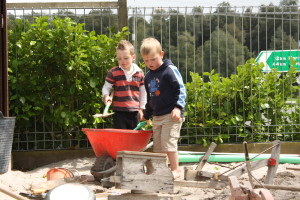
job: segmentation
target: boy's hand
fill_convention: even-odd
[[[180,116],[181,112],[179,108],[176,107],[172,110],[171,114],[171,118],[172,117],[174,121],[179,121],[181,117]]]
[[[144,114],[142,109],[139,109],[138,114],[139,112],[139,119],[140,121],[144,121]]]
[[[150,125],[151,124],[151,120],[146,120],[147,125]]]
[[[104,94],[103,101],[105,105],[110,101],[111,102],[112,102],[112,98],[107,94],[105,96]]]

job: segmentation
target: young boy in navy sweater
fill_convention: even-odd
[[[158,40],[151,38],[147,38],[143,40],[140,50],[143,59],[150,72],[146,74],[144,82],[147,94],[147,101],[144,116],[148,124],[150,123],[149,119],[153,116],[153,144],[154,142],[153,152],[166,153],[170,162],[171,170],[175,179],[180,177],[180,171],[178,159],[177,145],[180,135],[180,131],[184,118],[184,111],[186,92],[180,72],[178,70],[170,60],[163,60],[164,53]]]

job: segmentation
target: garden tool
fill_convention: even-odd
[[[137,127],[132,130],[139,130],[145,126],[146,126],[147,122],[146,121],[142,121],[138,123]]]
[[[113,101],[108,101],[106,104],[105,108],[103,112],[103,114],[95,114],[92,116],[97,117],[107,117],[114,114],[114,112],[110,113],[108,113],[109,108],[112,102]],[[110,96],[112,100],[113,96],[113,91]]]
[[[147,122],[146,121],[143,121],[139,122],[139,123],[135,129],[132,130],[139,130],[147,125]],[[142,152],[147,150],[147,149],[152,147],[153,145],[153,141],[149,143],[142,151]]]

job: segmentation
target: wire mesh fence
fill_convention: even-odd
[[[179,68],[185,83],[189,83],[186,113],[186,120],[182,129],[180,145],[203,144],[210,141],[225,142],[240,142],[246,139],[253,141],[266,141],[276,139],[287,141],[300,141],[299,91],[296,77],[288,79],[282,78],[289,74],[287,71],[292,62],[298,71],[300,65],[300,10],[298,6],[231,7],[226,4],[215,7],[191,7],[177,8],[173,7],[159,8],[128,8],[128,25],[130,34],[128,38],[134,45],[137,55],[142,40],[147,37],[155,37],[161,42],[166,58],[171,60]],[[55,9],[47,8],[33,9],[15,8],[8,10],[9,20],[22,19],[33,23],[34,17],[48,16],[52,19],[56,17],[69,17],[80,23],[84,23],[84,28],[89,31],[93,30],[100,34],[109,34],[112,27],[118,30],[118,10],[114,8],[63,8]],[[15,150],[82,148],[90,147],[85,135],[77,128],[66,133],[54,127],[49,129],[43,122],[36,122],[33,118],[32,123],[35,128],[20,133],[16,133],[13,148]],[[261,75],[254,77],[254,71],[240,73],[238,66],[243,66],[251,58],[255,58],[259,56],[265,64]],[[271,80],[271,75],[267,75],[272,68],[277,68],[280,73],[272,78],[275,89],[268,86],[264,88],[263,84]],[[138,55],[136,63],[141,63],[142,59]],[[283,56],[285,51],[290,53]],[[236,91],[232,94],[232,87]],[[281,102],[277,101],[280,96]],[[274,105],[270,101],[274,100]],[[249,74],[250,78],[246,79]]]

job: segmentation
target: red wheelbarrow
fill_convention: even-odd
[[[152,134],[152,130],[139,130],[117,129],[93,129],[83,128],[82,131],[86,134],[96,156],[96,161],[91,169],[91,173],[95,178],[95,179],[100,181],[102,179],[110,176],[114,173],[115,169],[115,162],[116,156],[118,151],[144,151],[150,139]]]

